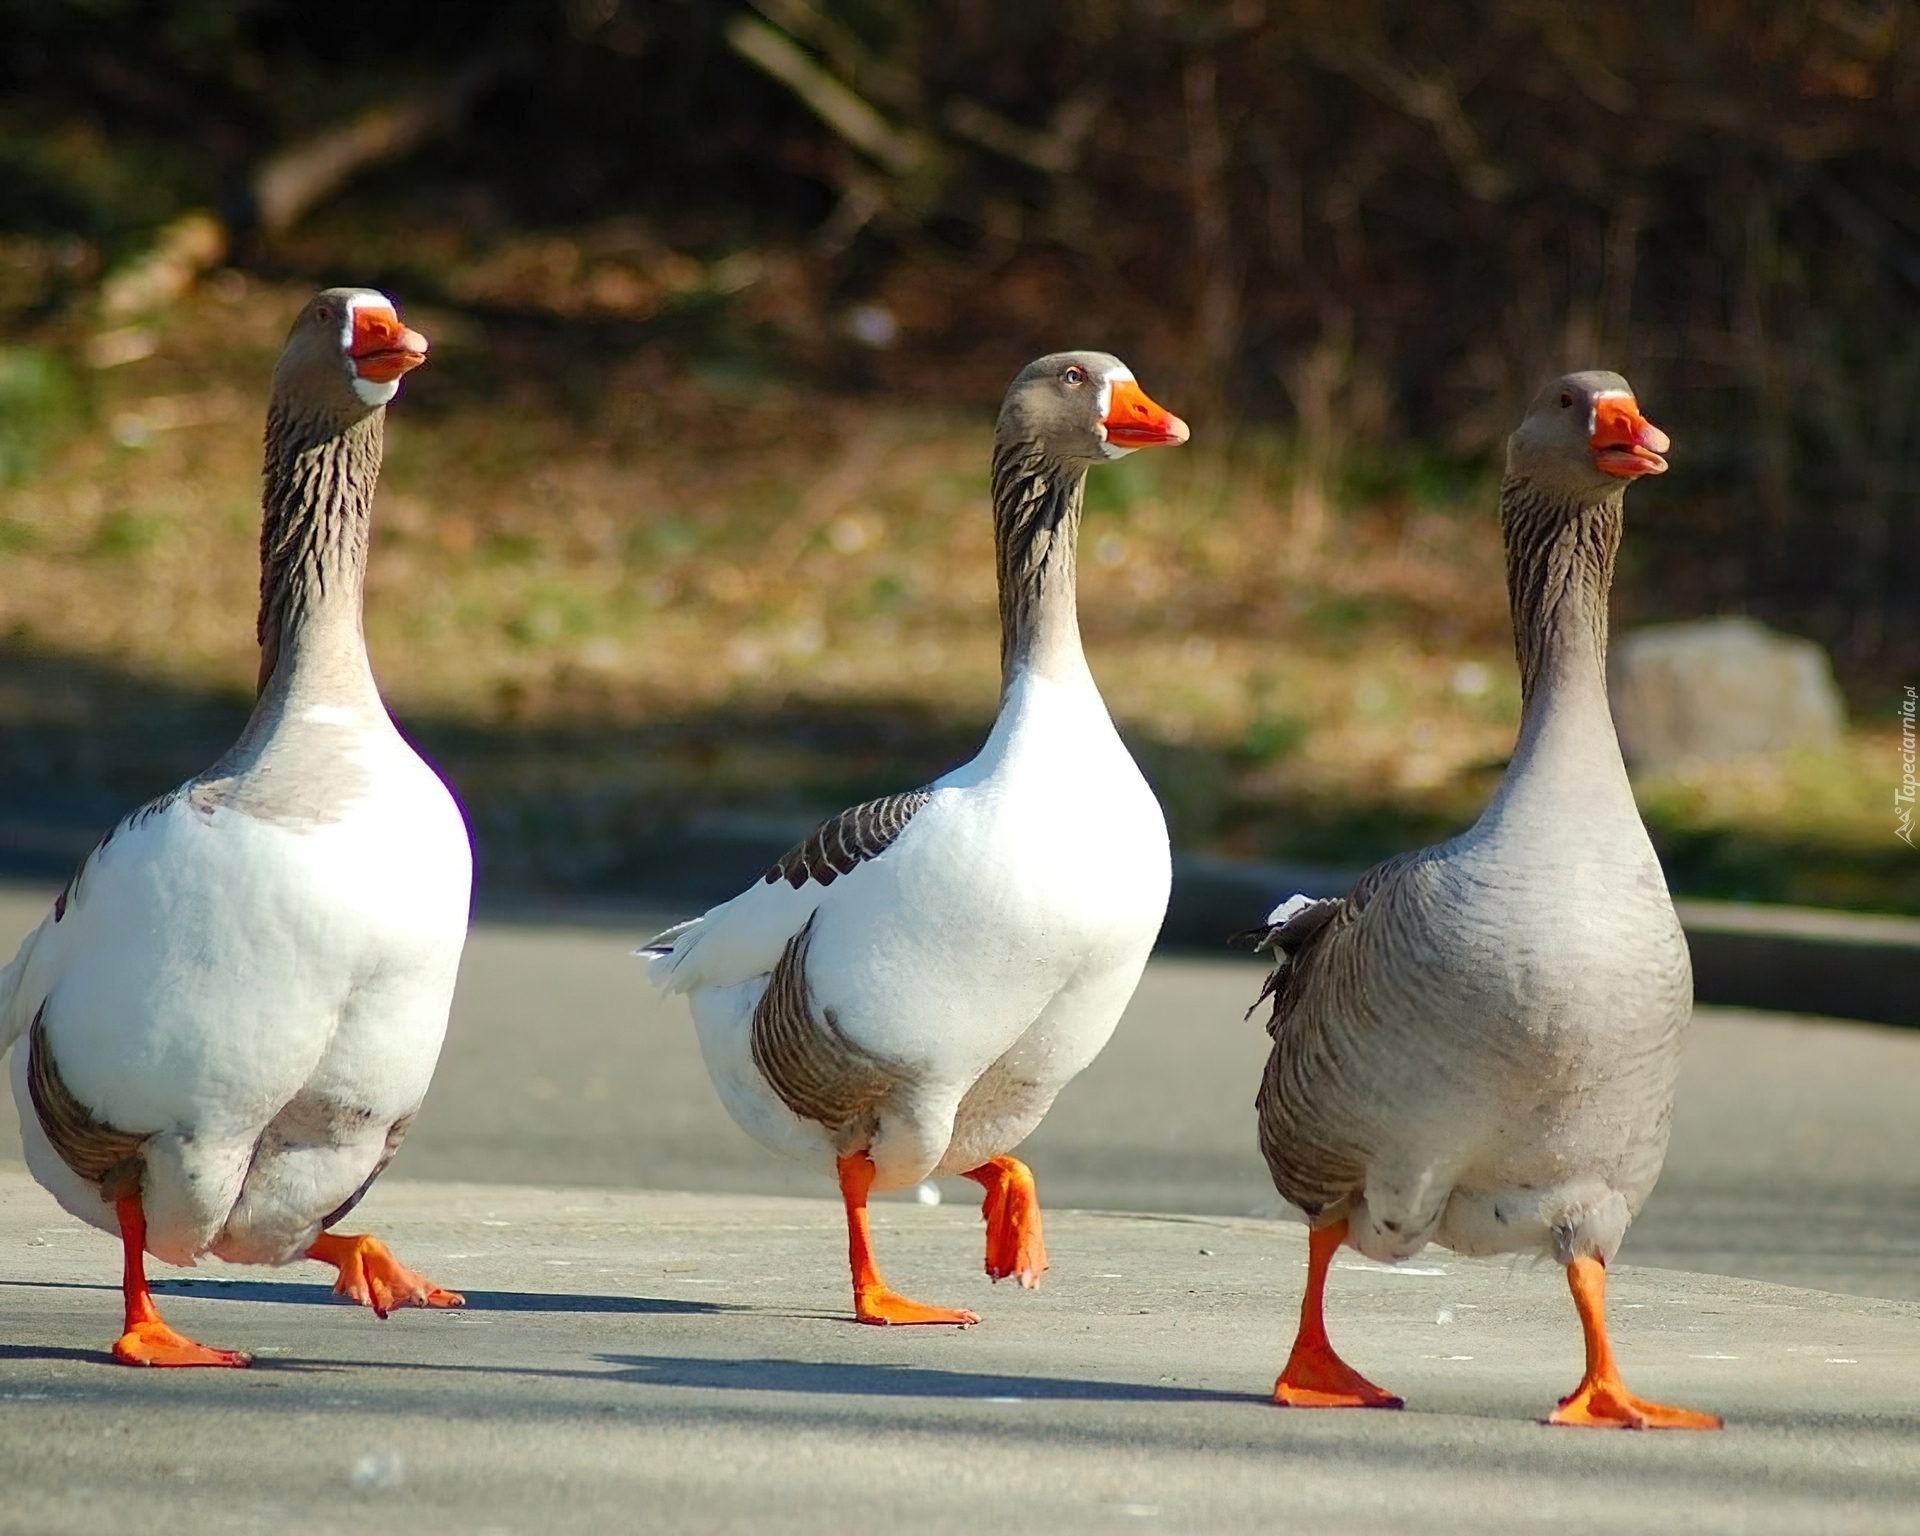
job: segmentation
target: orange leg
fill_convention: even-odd
[[[402,1265],[380,1240],[370,1235],[341,1235],[322,1232],[308,1249],[306,1256],[335,1266],[339,1272],[334,1291],[372,1309],[383,1320],[395,1308],[405,1306],[455,1308],[464,1306],[463,1296],[436,1286]]]
[[[866,1201],[877,1170],[869,1156],[863,1152],[837,1159],[838,1176],[847,1214],[856,1317],[860,1322],[880,1325],[895,1324],[939,1324],[972,1325],[981,1320],[970,1311],[931,1307],[903,1298],[886,1286],[873,1259]]]
[[[1630,1393],[1623,1384],[1613,1357],[1605,1323],[1605,1263],[1595,1258],[1577,1258],[1567,1266],[1569,1285],[1583,1326],[1586,1348],[1586,1371],[1580,1384],[1549,1417],[1550,1424],[1594,1427],[1644,1429],[1717,1429],[1723,1426],[1719,1417],[1649,1402]]]
[[[992,1281],[1015,1276],[1022,1288],[1036,1288],[1040,1274],[1048,1268],[1042,1235],[1040,1210],[1032,1174],[1026,1165],[1013,1157],[999,1157],[965,1172],[964,1176],[982,1185],[986,1192],[981,1209],[987,1228],[985,1270]]]
[[[1346,1220],[1309,1232],[1309,1269],[1298,1332],[1288,1360],[1276,1384],[1274,1398],[1276,1405],[1294,1407],[1319,1407],[1402,1408],[1404,1401],[1367,1381],[1336,1355],[1326,1335],[1323,1312],[1324,1287],[1331,1261],[1348,1233]]]
[[[144,1271],[146,1223],[138,1194],[116,1200],[116,1211],[122,1235],[124,1256],[123,1287],[125,1302],[125,1330],[113,1347],[114,1357],[127,1364],[160,1367],[245,1367],[251,1364],[251,1356],[243,1352],[217,1349],[199,1345],[176,1332],[162,1320],[152,1299]]]

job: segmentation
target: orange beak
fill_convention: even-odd
[[[1116,379],[1109,382],[1109,407],[1103,422],[1108,442],[1114,446],[1128,449],[1182,444],[1189,440],[1189,429],[1183,421],[1155,403],[1131,379]]]
[[[354,310],[352,341],[349,353],[356,376],[371,382],[382,383],[392,382],[424,362],[429,345],[425,336],[402,325],[392,310],[360,306]]]
[[[1606,474],[1627,480],[1665,472],[1669,466],[1663,454],[1670,446],[1670,438],[1641,415],[1634,400],[1617,397],[1600,398],[1594,405],[1594,429],[1589,442],[1597,468]]]

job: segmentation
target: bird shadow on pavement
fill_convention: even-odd
[[[739,1359],[602,1354],[595,1358],[618,1368],[613,1379],[644,1385],[857,1396],[941,1398],[986,1401],[1106,1401],[1247,1403],[1267,1400],[1258,1394],[1153,1384],[964,1372],[892,1363],[814,1362],[763,1358]]]
[[[751,1311],[755,1309],[719,1303],[665,1298],[578,1293],[550,1293],[462,1289],[466,1312],[645,1314],[650,1315],[711,1315]],[[319,1305],[358,1305],[336,1296],[329,1284],[309,1285],[258,1281],[174,1280],[152,1286],[156,1292],[249,1301]]]
[[[463,1289],[467,1312],[586,1313],[664,1315],[721,1315],[761,1311],[751,1306],[678,1299],[577,1293],[549,1293]],[[333,1293],[331,1285],[207,1278],[169,1278],[150,1281],[150,1288],[156,1295],[282,1304],[357,1306]],[[0,1281],[0,1288],[79,1290],[119,1294],[118,1285],[65,1281],[8,1281]]]
[[[255,1371],[305,1373],[350,1370],[494,1377],[522,1377],[629,1385],[853,1397],[917,1398],[1009,1403],[1051,1401],[1266,1404],[1267,1395],[1158,1384],[965,1372],[889,1363],[819,1362],[769,1358],[735,1358],[597,1354],[590,1358],[607,1369],[584,1369],[576,1366],[405,1360],[340,1360],[284,1355],[256,1356]]]
[[[89,1364],[104,1362],[115,1363],[107,1348],[90,1349],[51,1345],[11,1344],[0,1344],[0,1362],[21,1361],[73,1361]]]

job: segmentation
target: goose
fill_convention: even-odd
[[[1500,504],[1523,703],[1516,751],[1480,820],[1451,841],[1382,862],[1338,900],[1292,898],[1270,913],[1263,943],[1277,958],[1260,999],[1272,998],[1271,1051],[1257,1098],[1259,1141],[1279,1192],[1310,1224],[1308,1273],[1297,1338],[1274,1393],[1279,1405],[1401,1407],[1401,1400],[1368,1381],[1333,1352],[1322,1314],[1328,1265],[1343,1243],[1380,1262],[1404,1261],[1432,1240],[1463,1255],[1536,1252],[1564,1266],[1587,1346],[1584,1378],[1551,1415],[1551,1423],[1636,1428],[1718,1428],[1717,1417],[1649,1402],[1624,1387],[1604,1320],[1606,1267],[1655,1182],[1665,1155],[1676,1074],[1692,1004],[1689,953],[1659,865],[1636,808],[1610,718],[1604,680],[1608,600],[1628,483],[1666,470],[1667,436],[1645,419],[1626,380],[1612,372],[1575,372],[1543,388],[1509,442]]]
[[[945,1173],[982,1185],[987,1275],[1032,1288],[1047,1265],[1035,1185],[1028,1166],[1009,1155],[1038,1124],[1059,1092],[1105,1045],[1136,986],[1163,918],[1170,888],[1169,840],[1160,807],[1114,727],[1084,657],[1076,612],[1075,552],[1088,467],[1148,447],[1186,442],[1187,425],[1150,400],[1120,360],[1100,352],[1067,352],[1037,359],[1013,379],[998,417],[991,468],[1003,674],[998,715],[978,756],[925,787],[856,806],[828,819],[739,896],[649,941],[649,976],[668,993],[688,996],[704,1060],[725,1108],[765,1147],[835,1175],[846,1211],[856,1319],[869,1324],[976,1324],[975,1312],[915,1303],[886,1287],[872,1253],[867,1197]]]
[[[69,1213],[122,1239],[126,1325],[112,1352],[129,1365],[240,1367],[250,1356],[189,1341],[160,1318],[145,1279],[145,1254],[182,1266],[209,1254],[231,1262],[279,1265],[307,1256],[337,1268],[336,1290],[384,1316],[395,1306],[459,1307],[463,1299],[406,1269],[376,1237],[333,1232],[392,1158],[423,1100],[441,1046],[468,919],[472,859],[463,817],[446,787],[393,727],[371,673],[360,624],[371,502],[381,461],[385,407],[429,345],[379,292],[344,287],[319,293],[299,312],[274,372],[266,426],[257,702],[239,740],[213,767],[125,817],[102,838],[0,977],[0,1051],[27,1035],[10,1066],[29,1169]]]

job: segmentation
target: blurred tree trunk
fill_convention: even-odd
[[[1219,116],[1216,65],[1211,53],[1199,53],[1187,60],[1183,76],[1189,195],[1192,213],[1195,306],[1194,345],[1188,393],[1193,414],[1214,418],[1229,428],[1240,404],[1232,379],[1239,350],[1239,277],[1225,183],[1228,149]]]

